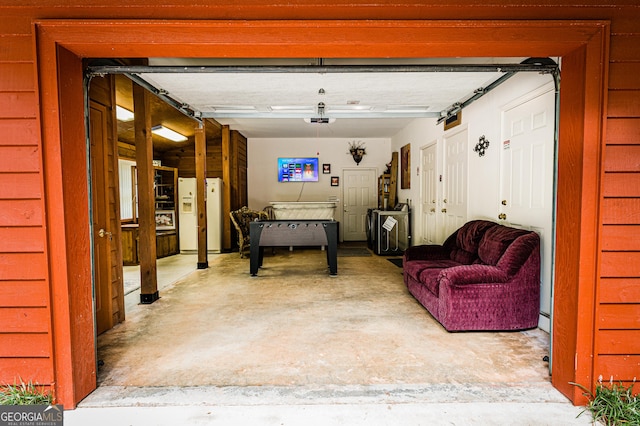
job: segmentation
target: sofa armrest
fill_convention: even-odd
[[[413,246],[406,249],[403,256],[405,262],[413,260],[441,260],[450,258],[450,254],[449,250],[442,246],[438,245],[420,245],[416,246]]]
[[[440,272],[440,278],[448,280],[450,284],[475,284],[498,283],[503,283],[508,281],[509,279],[508,275],[502,270],[494,266],[488,265],[475,264],[473,265],[463,265],[445,269]]]

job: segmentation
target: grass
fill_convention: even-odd
[[[41,387],[37,387],[31,382],[25,383],[21,380],[20,384],[6,385],[0,388],[0,405],[50,405],[52,402],[52,396],[44,391]]]
[[[616,384],[611,380],[608,385],[602,383],[602,377],[596,385],[595,395],[583,386],[575,383],[571,383],[577,386],[584,391],[583,395],[589,399],[585,411],[590,411],[594,421],[597,421],[607,426],[640,426],[640,396],[632,394],[633,384],[628,387],[624,387],[622,383]]]

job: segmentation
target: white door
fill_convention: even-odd
[[[467,214],[467,188],[468,184],[467,179],[468,157],[467,147],[468,145],[468,130],[465,128],[455,133],[447,134],[444,138],[444,168],[445,172],[443,178],[444,187],[442,203],[439,205],[441,216],[444,220],[443,238],[447,237],[462,226],[466,222]]]
[[[343,173],[343,180],[344,184],[343,195],[343,202],[344,208],[342,228],[343,228],[343,241],[367,241],[366,231],[367,209],[377,207],[377,182],[375,169],[346,169]]]
[[[421,149],[421,173],[422,178],[421,187],[422,192],[421,197],[421,226],[422,234],[420,244],[437,244],[440,242],[437,234],[438,226],[438,214],[436,214],[437,202],[438,197],[437,190],[437,145],[434,143],[426,147]]]
[[[541,238],[541,310],[540,327],[548,332],[550,328],[552,285],[553,231],[555,100],[553,85],[548,85],[508,105],[503,109],[501,159],[501,194],[500,217],[505,224],[515,227],[537,231]]]

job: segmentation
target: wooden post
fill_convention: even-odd
[[[195,130],[195,148],[196,188],[196,194],[198,241],[197,239],[198,255],[197,269],[204,269],[208,268],[207,230],[206,186],[206,139],[205,130],[203,125],[199,125]]]
[[[231,224],[230,220],[231,202],[231,190],[230,186],[231,178],[231,146],[230,129],[228,125],[223,125],[221,130],[222,144],[222,170],[223,180],[222,178],[223,194],[221,213],[223,217],[222,244],[223,250],[227,251],[231,251]]]
[[[151,129],[150,102],[149,95],[143,87],[133,84],[133,90],[135,119],[134,117],[135,133],[137,177],[138,189],[139,257],[140,264],[141,288],[140,300],[142,304],[151,304],[159,298],[157,283],[155,210],[155,202],[153,156],[153,149]]]

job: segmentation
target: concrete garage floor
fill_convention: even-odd
[[[204,424],[231,407],[245,407],[236,413],[242,418],[258,408],[254,424],[296,424],[296,412],[305,418],[314,413],[334,413],[320,424],[377,424],[393,424],[401,418],[408,424],[483,424],[483,417],[493,424],[589,424],[589,415],[574,418],[581,411],[551,386],[547,363],[542,358],[548,353],[549,335],[543,331],[447,333],[408,292],[402,281],[401,269],[379,255],[338,257],[338,277],[328,277],[325,252],[315,249],[297,249],[293,252],[280,248],[274,256],[266,249],[264,264],[257,277],[249,277],[249,259],[241,259],[237,253],[210,256],[210,269],[194,271],[160,290],[161,299],[152,305],[137,305],[128,301],[127,321],[98,337],[98,358],[104,362],[98,373],[98,389],[80,404],[69,420],[81,415],[83,409],[117,407],[124,413],[137,407],[183,407]],[[460,423],[454,421],[463,412],[450,404],[462,404],[477,411],[481,423],[472,423],[467,412]],[[195,264],[195,256],[175,256],[166,262],[177,268]],[[437,419],[448,410],[450,422],[426,421],[425,410]],[[223,424],[235,424],[233,412],[225,412]],[[390,423],[381,421],[389,416],[382,407],[397,410]],[[198,413],[199,408],[213,406],[218,409]],[[371,422],[375,410],[381,423]],[[140,298],[135,291],[126,298]],[[496,413],[496,402],[503,412]],[[171,418],[167,412],[161,418]]]

